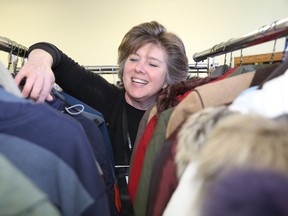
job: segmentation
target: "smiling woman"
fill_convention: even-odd
[[[25,97],[29,97],[39,103],[53,100],[52,96],[50,92],[55,82],[67,93],[96,109],[102,113],[107,123],[113,150],[116,167],[129,167],[130,160],[139,124],[142,117],[145,111],[156,103],[156,99],[159,93],[167,84],[171,84],[186,79],[188,74],[188,61],[184,45],[181,39],[173,33],[167,32],[164,26],[155,21],[139,24],[131,29],[124,37],[118,49],[119,77],[122,83],[121,87],[115,86],[97,74],[85,69],[65,54],[53,44],[43,42],[34,44],[29,48],[28,55],[28,61],[21,69],[15,78],[16,82],[19,84],[23,78],[27,78],[22,92]],[[125,177],[128,174],[127,169],[120,169],[116,169],[122,201],[122,215],[132,215],[133,213],[127,191],[127,185]]]
[[[141,110],[146,110],[150,105],[155,103],[159,91],[167,85],[166,82],[167,71],[166,60],[166,52],[158,46],[153,44],[149,43],[138,49],[136,53],[129,56],[125,64],[125,72],[123,75],[123,83],[126,90],[125,97],[126,101],[131,105]]]

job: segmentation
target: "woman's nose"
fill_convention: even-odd
[[[136,66],[135,68],[137,72],[139,72],[144,73],[145,71],[145,63],[141,61],[139,61]]]

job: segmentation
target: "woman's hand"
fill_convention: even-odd
[[[50,101],[53,99],[50,92],[53,87],[55,81],[55,77],[53,72],[51,69],[53,62],[52,56],[47,52],[43,50],[39,49],[35,49],[29,54],[27,63],[22,67],[15,77],[15,80],[18,86],[25,77],[26,79],[22,92],[23,96],[26,98],[28,97],[34,100],[38,103],[43,102],[46,100]]]

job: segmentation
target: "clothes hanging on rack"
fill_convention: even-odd
[[[1,201],[0,212],[4,215],[14,215],[33,216],[37,216],[41,215],[46,216],[59,216],[61,215],[57,208],[53,205],[49,198],[42,191],[38,189],[36,185],[28,178],[1,153],[0,156],[0,170],[1,188],[0,186]],[[0,134],[0,140],[1,144],[5,145],[11,139],[4,134]],[[13,146],[14,143],[9,143],[9,147]]]
[[[203,215],[208,216],[220,215],[223,216],[232,216],[235,212],[234,206],[238,206],[237,214],[244,216],[252,215],[255,216],[268,216],[277,214],[276,211],[283,215],[288,215],[288,210],[287,205],[281,205],[281,203],[285,203],[288,198],[288,191],[286,191],[288,187],[288,178],[282,173],[275,172],[274,170],[257,170],[250,168],[247,169],[238,169],[229,171],[228,173],[220,177],[216,181],[211,188],[203,205]],[[238,193],[238,197],[234,195]],[[215,206],[219,206],[219,208],[215,208]],[[273,184],[273,187],[269,186]]]
[[[83,114],[84,110],[85,109],[78,111],[77,106],[83,105],[80,103],[72,105],[67,102],[62,96],[62,94],[54,89],[52,89],[53,100],[49,102],[46,102],[48,105],[63,113],[79,122],[83,128],[90,142],[92,148],[92,152],[93,152],[97,160],[97,164],[99,165],[101,170],[100,173],[102,176],[106,185],[106,188],[110,204],[110,208],[113,213],[113,215],[117,215],[118,210],[116,209],[115,196],[115,188],[117,188],[117,181],[115,176],[114,167],[111,158],[112,155],[107,154],[112,152],[107,152],[112,149],[108,149],[102,133],[100,129],[97,124]],[[96,122],[100,123],[100,118],[98,117]]]
[[[246,67],[239,66],[230,69],[224,74],[222,74],[216,79],[203,85],[193,88],[184,93],[181,93],[180,101],[174,106],[164,109],[157,113],[157,108],[151,110],[147,122],[136,149],[134,158],[131,164],[129,183],[133,202],[134,210],[136,216],[149,215],[162,215],[175,191],[182,176],[178,174],[177,154],[179,146],[179,136],[184,124],[190,116],[196,115],[206,111],[210,108],[215,109],[222,106],[230,113],[235,113],[231,110],[226,109],[242,92],[252,87],[256,88],[261,85],[272,74],[282,65],[281,63],[250,67]],[[253,41],[254,45],[285,36],[288,32],[287,26],[282,23],[287,23],[287,18],[276,24],[277,28],[268,30],[261,35],[257,35],[257,41]],[[225,45],[225,52],[238,49],[252,45],[251,38],[248,41],[246,37],[241,43],[237,40],[238,44],[229,43]],[[186,130],[187,136],[191,136],[193,130],[197,139],[204,138],[203,129],[201,125],[194,122],[196,127],[198,126],[199,132],[194,131],[197,128],[190,128],[192,131]],[[173,205],[171,216],[181,211],[176,207],[180,203]],[[207,55],[210,57],[220,54],[211,49]],[[192,157],[191,152],[182,149],[182,152],[186,153],[185,159]],[[215,123],[222,120],[218,115],[218,119],[210,119]],[[189,160],[185,166],[182,166],[182,173],[187,167]],[[186,139],[187,145],[191,144],[196,140],[190,142]],[[188,196],[190,190],[186,188],[186,195]],[[178,196],[178,201],[182,199]],[[185,206],[183,201],[182,206]]]
[[[130,175],[129,177],[131,181],[128,185],[129,191],[132,201],[134,201],[135,194],[138,187],[138,182],[140,178],[140,174],[142,170],[143,160],[144,162],[144,157],[150,158],[146,163],[152,162],[154,157],[153,152],[156,152],[156,146],[159,146],[165,138],[165,134],[163,132],[166,128],[167,123],[166,121],[170,115],[174,108],[171,104],[175,105],[179,102],[181,97],[188,89],[192,89],[196,87],[196,86],[200,86],[214,79],[212,78],[195,78],[188,81],[173,85],[168,87],[163,91],[172,92],[176,95],[163,95],[168,98],[172,101],[175,97],[179,101],[170,104],[167,100],[167,105],[163,106],[157,104],[157,112],[154,117],[150,120],[149,125],[146,132],[143,136],[143,140],[140,140],[135,153],[135,160],[133,160],[133,164],[130,169]],[[153,151],[147,154],[147,145],[151,143],[151,142],[155,143]],[[139,192],[139,199],[145,200],[146,196],[143,195],[147,193],[144,188],[140,194]],[[166,101],[160,97],[164,93],[160,93],[158,100]],[[134,211],[138,211],[143,207],[139,207]],[[138,206],[146,206],[141,204],[135,204]],[[149,176],[146,172],[143,176]],[[152,138],[147,140],[147,136]],[[151,167],[147,168],[148,172]],[[163,128],[165,124],[165,129]],[[156,133],[159,129],[160,131]],[[157,128],[153,128],[157,126]]]
[[[140,176],[139,183],[133,179],[133,168],[135,160],[131,170],[132,174],[132,179],[130,178],[131,185],[136,184],[134,187],[137,192],[134,205],[136,215],[142,215],[143,211],[145,216],[145,208],[148,199],[149,183],[154,160],[155,156],[161,147],[164,140],[170,137],[173,133],[188,117],[190,115],[210,106],[217,106],[223,104],[231,103],[240,92],[248,88],[256,72],[253,72],[244,74],[219,81],[205,84],[194,89],[179,103],[165,121],[166,126],[164,127],[159,125],[160,129],[157,137],[164,137],[153,142],[150,140],[144,153],[143,167],[138,167],[137,173],[141,173]],[[183,116],[177,115],[179,109],[180,109]],[[156,136],[156,127],[152,134]],[[190,104],[189,105],[185,103],[186,101]],[[144,206],[144,210],[141,206]],[[137,149],[138,152],[139,145]]]
[[[0,131],[5,134],[21,138],[31,142],[49,151],[60,161],[71,169],[73,175],[63,176],[63,181],[56,181],[56,185],[45,184],[44,178],[48,179],[53,177],[51,174],[47,176],[40,172],[42,169],[34,173],[39,179],[38,183],[43,183],[41,189],[46,192],[52,193],[51,187],[57,190],[57,198],[50,197],[59,208],[64,215],[78,215],[93,214],[100,211],[105,215],[110,215],[105,187],[102,179],[97,168],[95,158],[92,153],[88,138],[85,134],[82,127],[74,121],[53,110],[44,104],[35,104],[22,99],[17,99],[1,90],[1,111]],[[53,160],[56,166],[53,170],[52,162],[47,168],[55,172],[54,175],[58,180],[62,179],[62,175],[69,172],[63,172],[57,173],[63,165],[56,160]],[[40,166],[41,162],[34,159],[34,164]],[[31,167],[27,167],[28,171],[35,172]],[[70,201],[68,206],[63,204],[67,204],[66,199]],[[70,176],[69,181],[66,181],[67,176]],[[33,157],[33,152],[30,157],[35,158],[37,154]],[[75,203],[70,205],[73,199]],[[63,183],[65,187],[60,187]],[[58,128],[61,124],[61,130]],[[68,187],[69,190],[63,190]],[[66,193],[70,194],[68,197]]]
[[[78,115],[74,115],[66,111],[68,104],[68,100],[75,102],[76,99],[65,93],[56,96],[53,102],[49,103],[47,101],[46,105],[50,106],[54,111],[71,119],[75,123],[79,124],[81,131],[79,135],[79,138],[74,140],[75,144],[83,138],[83,150],[79,150],[78,154],[79,165],[76,166],[77,170],[73,170],[73,172],[77,172],[77,176],[81,178],[81,184],[90,198],[86,200],[87,207],[73,211],[76,214],[89,215],[93,215],[98,207],[102,206],[101,212],[105,215],[118,215],[121,208],[118,185],[114,169],[114,161],[111,144],[109,137],[106,123],[101,113],[90,109],[87,104],[79,103],[85,110]],[[7,52],[9,56],[10,60],[12,56],[26,58],[28,49],[25,47],[7,38],[0,37],[0,50]],[[12,85],[17,91],[19,97],[21,97],[21,92],[15,83],[12,77],[14,75],[15,70],[11,71],[8,71]],[[83,162],[81,159],[86,154],[92,154],[87,156],[86,168],[78,170]],[[63,160],[71,166],[73,163],[73,159],[68,157],[69,161]],[[73,122],[71,127],[63,130],[67,132],[73,128]],[[4,86],[8,86],[7,82],[3,80]],[[66,155],[57,155],[62,159]],[[40,137],[34,141],[41,142]],[[105,199],[106,201],[107,197],[109,201],[107,207]],[[67,205],[70,206],[80,207],[80,205]],[[76,197],[70,196],[71,201]],[[73,153],[76,159],[76,151],[71,153]],[[47,144],[46,148],[52,147]],[[91,204],[87,203],[90,199]],[[73,111],[72,107],[69,111]],[[76,132],[73,136],[77,136]],[[53,148],[53,140],[51,144]],[[54,119],[56,124],[58,122]],[[52,149],[55,150],[61,150],[60,149]],[[22,82],[19,87],[21,88]],[[103,193],[100,197],[99,194]],[[64,213],[67,214],[68,210]],[[73,146],[74,144],[68,144]]]
[[[272,171],[287,176],[287,170],[288,162],[286,158],[287,154],[287,148],[288,140],[287,131],[288,127],[287,120],[285,123],[253,113],[246,114],[236,113],[221,119],[210,132],[206,137],[205,144],[202,148],[193,150],[195,153],[185,170],[174,193],[168,203],[163,215],[175,215],[176,212],[182,215],[203,215],[203,205],[215,180],[230,170],[240,169],[252,169],[264,171]],[[283,207],[278,206],[272,211],[271,215],[277,214]],[[259,207],[254,202],[254,208],[257,209]],[[234,194],[234,196],[239,196],[239,194]],[[262,193],[262,197],[267,196]],[[262,156],[265,151],[265,157]],[[215,210],[218,208],[215,205]],[[270,193],[268,196],[271,197]]]
[[[175,155],[178,142],[175,134],[183,127],[181,123],[181,126],[176,128],[170,135],[166,136],[166,139],[155,143],[151,142],[148,144],[145,155],[145,159],[152,161],[150,166],[146,165],[144,160],[143,166],[140,171],[141,177],[139,181],[141,185],[143,181],[146,186],[142,187],[138,184],[136,188],[137,192],[145,197],[146,196],[144,190],[149,191],[148,196],[149,197],[147,206],[142,204],[146,202],[135,199],[134,206],[136,215],[161,215],[165,209],[167,204],[178,185],[178,180],[175,181],[175,177],[172,176],[177,176]],[[250,74],[250,78],[245,83],[256,86],[257,86],[263,82],[274,70],[278,68],[277,65],[271,65],[270,68],[263,68],[256,71],[241,75],[234,76],[234,79],[228,78],[221,81],[210,83],[199,87],[200,89],[206,87],[215,85],[215,88],[211,88],[207,89],[207,96],[205,96],[200,92],[204,107],[191,113],[185,115],[183,123],[191,115],[199,113],[200,110],[205,110],[210,107],[212,108],[231,103],[236,97],[236,95],[229,103],[229,97],[225,103],[226,96],[232,93],[235,87],[240,85],[238,84],[244,82],[239,78],[242,76],[246,76]],[[233,85],[229,84],[225,85],[219,85],[224,81],[231,80],[235,80]],[[246,87],[238,91],[239,93],[249,88],[248,84]],[[154,157],[148,153],[150,149],[156,156]],[[166,196],[159,192],[161,187],[161,191],[166,191]],[[187,154],[186,159],[189,155],[189,151],[181,150]],[[187,106],[186,111],[190,111],[194,106],[190,106],[190,110]],[[164,161],[159,162],[159,154]],[[198,123],[199,130],[204,130]],[[190,131],[186,130],[187,135],[191,135]],[[154,129],[152,137],[157,132]],[[155,184],[160,186],[155,190]],[[143,207],[139,209],[140,202]],[[210,106],[205,102],[210,101]],[[181,103],[175,107],[176,110]],[[187,144],[192,142],[186,140]],[[215,100],[210,100],[213,98],[218,98]],[[156,124],[156,128],[161,125]],[[235,81],[237,77],[239,82]],[[212,98],[208,100],[208,95],[210,94],[209,98]],[[199,132],[197,136],[201,137]],[[158,133],[158,137],[162,136]],[[153,170],[157,168],[157,172]],[[170,140],[172,136],[174,139]],[[156,147],[160,145],[163,147]],[[161,180],[161,186],[159,185]],[[174,110],[172,114],[176,111]],[[216,88],[216,84],[218,83]]]
[[[5,134],[5,141],[1,142],[0,152],[3,154],[35,184],[51,201],[55,207],[60,210],[61,215],[96,215],[100,213],[104,215],[111,215],[113,208],[109,205],[107,188],[104,182],[104,178],[111,178],[113,180],[112,170],[108,173],[111,167],[105,166],[105,161],[101,160],[100,156],[105,157],[104,153],[97,149],[97,155],[105,170],[105,176],[101,175],[102,171],[97,165],[98,161],[92,150],[91,144],[84,127],[74,120],[57,110],[45,104],[36,104],[31,100],[16,96],[13,91],[8,91],[1,86],[14,85],[15,89],[17,87],[11,75],[6,68],[1,66],[1,74],[11,78],[6,82],[0,82],[0,114],[1,118],[0,125],[0,130],[3,135]],[[100,129],[98,135],[101,136]]]
[[[43,192],[60,211],[64,215],[79,215],[93,203],[93,200],[77,177],[72,169],[58,157],[49,151],[33,142],[24,139],[13,134],[12,135],[4,133],[2,137],[3,137],[0,148],[1,154],[5,155],[9,160]],[[71,195],[67,196],[66,191]],[[3,133],[3,127],[1,131]]]
[[[233,110],[238,111],[242,113],[246,113],[255,112],[267,117],[268,118],[274,118],[280,115],[288,112],[288,101],[286,100],[287,96],[287,82],[288,74],[286,70],[288,69],[288,61],[279,66],[271,75],[273,78],[277,73],[277,77],[271,79],[265,80],[259,89],[255,88],[251,89],[248,89],[238,96],[230,106],[230,109]],[[269,104],[266,102],[269,101]]]

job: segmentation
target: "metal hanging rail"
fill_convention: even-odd
[[[95,73],[104,74],[117,74],[118,72],[118,66],[114,65],[99,65],[94,66],[84,66],[86,69],[91,71]]]
[[[288,18],[286,18],[274,22],[269,25],[266,25],[262,27],[255,31],[238,38],[228,40],[227,42],[222,42],[216,45],[209,49],[205,50],[204,51],[195,53],[193,56],[194,61],[197,62],[204,60],[210,57],[214,57],[223,54],[233,51],[238,50],[249,47],[279,38],[283,37],[288,35]]]
[[[102,74],[117,74],[119,69],[118,66],[114,65],[97,65],[95,66],[82,66],[84,67],[88,70],[89,70],[95,73]],[[198,72],[198,73],[205,72],[205,74],[208,70],[208,65],[204,63],[200,63],[196,64],[189,64],[189,73]]]
[[[2,37],[0,35],[0,50],[4,51],[17,56],[20,57],[27,57],[27,54],[28,48],[9,39],[10,38]]]

